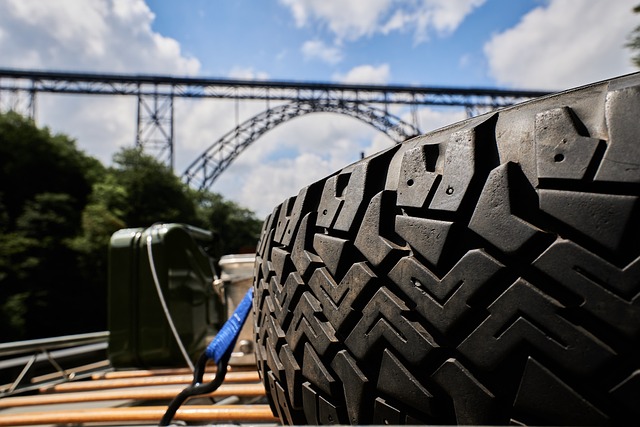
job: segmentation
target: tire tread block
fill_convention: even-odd
[[[638,404],[640,401],[640,369],[638,369],[622,382],[611,389],[610,393],[612,397],[616,402],[620,402],[624,405],[626,409],[637,415],[640,415],[640,408]]]
[[[535,137],[538,178],[550,178],[579,180],[584,178],[601,141],[597,139],[579,135],[571,110],[567,106],[542,112],[537,114],[535,120]]]
[[[394,251],[403,249],[381,235],[381,226],[383,204],[385,205],[390,202],[391,193],[386,190],[375,195],[372,199],[367,209],[363,220],[355,239],[354,245],[367,259],[373,266],[378,266]]]
[[[268,233],[267,241],[264,248],[262,264],[262,276],[267,282],[272,275],[274,271],[273,265],[269,257],[271,256],[273,241],[273,235],[275,231],[272,228]]]
[[[595,178],[598,181],[604,181],[634,183],[640,183],[640,144],[638,144],[638,135],[640,135],[640,95],[640,87],[636,86],[613,91],[607,94],[605,113],[606,121],[609,134],[609,143]]]
[[[279,211],[282,205],[277,205],[274,209],[271,214],[268,215],[264,222],[261,234],[261,238],[257,246],[258,250],[257,249],[258,254],[263,256],[267,252],[265,251],[267,243],[271,242],[272,238],[269,233],[273,228],[273,222],[275,217],[279,216]]]
[[[432,415],[433,409],[433,396],[411,373],[393,354],[389,349],[384,349],[377,384],[377,390],[382,392],[398,401],[411,407],[420,412]]]
[[[609,425],[609,418],[538,362],[530,357],[527,361],[521,380],[514,404],[514,410],[521,414],[525,414],[536,420],[556,425]]]
[[[291,212],[297,197],[293,196],[284,201],[281,206],[280,212],[276,221],[275,222],[275,232],[273,238],[275,242],[282,244],[284,235],[286,230],[289,223]]]
[[[627,231],[634,213],[637,209],[639,197],[630,196],[551,190],[539,190],[539,201],[540,209],[572,228],[594,240],[615,254],[620,252],[623,240],[627,240]],[[636,247],[636,252],[640,252],[639,236],[630,237]]]
[[[329,178],[326,181],[318,208],[318,217],[316,223],[318,226],[342,231],[349,232],[356,222],[354,220],[363,202],[365,187],[367,183],[367,177],[370,167],[371,158],[349,166],[336,175]]]
[[[422,208],[424,205],[439,175],[437,173],[427,170],[427,164],[428,160],[425,151],[425,146],[420,146],[406,151],[403,155],[397,187],[397,202],[399,206]]]
[[[440,258],[450,230],[453,224],[452,222],[436,220],[424,218],[412,217],[404,215],[398,215],[395,219],[395,232],[406,241],[412,249],[416,251],[433,265],[438,265]]]
[[[342,272],[343,267],[346,263],[346,259],[343,258],[344,251],[350,247],[350,242],[347,240],[319,233],[316,233],[313,238],[313,248],[334,278],[337,276],[339,271]]]
[[[376,278],[375,274],[367,267],[365,263],[358,263],[353,265],[345,275],[340,283],[337,285],[326,269],[322,268],[316,270],[309,280],[309,286],[320,302],[329,321],[335,330],[339,330],[344,322],[350,314],[355,313],[353,306],[355,301],[360,295],[362,290],[366,287],[376,285],[370,285]]]
[[[302,400],[300,387],[302,376],[302,371],[295,357],[288,344],[284,344],[280,349],[279,356],[281,362],[284,367],[285,379],[286,379],[287,395],[289,399],[291,407],[296,410],[302,409]]]
[[[300,224],[300,227],[296,235],[291,253],[291,259],[297,270],[303,277],[307,275],[308,271],[316,265],[322,264],[320,257],[312,252],[310,252],[313,232],[312,227],[309,223],[313,221],[313,213],[309,213],[304,216]]]
[[[458,346],[458,350],[468,359],[484,370],[493,370],[523,346],[531,346],[567,371],[579,376],[590,375],[615,355],[614,351],[595,337],[562,317],[560,313],[563,308],[559,303],[544,294],[522,279],[519,279],[489,306],[490,315]]]
[[[349,354],[346,350],[341,350],[335,356],[331,364],[332,369],[340,379],[342,383],[348,418],[348,422],[353,425],[360,425],[371,414],[367,414],[365,395],[370,391],[371,385],[368,379],[359,368],[355,360]]]
[[[268,336],[265,340],[266,360],[271,372],[278,381],[282,381],[284,379],[285,367],[281,362],[277,354],[276,345],[276,338]]]
[[[382,287],[373,296],[362,312],[362,317],[345,340],[345,344],[354,356],[360,359],[365,359],[370,351],[381,346],[389,345],[397,351],[406,360],[412,363],[420,363],[430,351],[438,347],[435,341],[422,325],[403,316],[410,311],[406,306],[404,302],[386,288]]]
[[[492,285],[491,280],[504,266],[481,250],[472,250],[463,256],[441,280],[413,257],[404,257],[393,267],[388,276],[415,305],[415,310],[441,333],[446,335],[452,327],[464,321],[471,308],[469,301],[483,286]]]
[[[386,401],[385,399],[379,397],[374,400],[373,417],[373,425],[399,425],[404,424],[403,416],[400,410],[396,408]]]
[[[536,236],[544,234],[540,229],[526,222],[512,213],[511,185],[514,175],[520,175],[520,182],[524,178],[520,169],[514,163],[507,163],[491,171],[483,189],[468,227],[504,252],[509,253],[514,253],[520,250],[525,244]]]
[[[429,206],[430,209],[454,212],[458,210],[474,175],[476,168],[475,160],[476,156],[476,135],[475,128],[458,131],[452,134],[446,148],[444,156],[444,163],[442,179]]]
[[[271,250],[271,261],[277,284],[277,278],[286,278],[289,272],[293,270],[293,265],[290,258],[290,253],[284,249],[280,247],[273,247]]]
[[[318,413],[317,394],[312,388],[310,382],[305,382],[302,386],[302,390],[304,413],[306,419],[306,423],[310,425],[319,425],[318,417]]]
[[[302,373],[303,377],[316,387],[328,395],[332,395],[336,392],[337,386],[336,381],[316,353],[312,345],[307,342],[304,346],[304,353],[302,365]]]
[[[337,196],[338,190],[338,176],[335,175],[326,179],[318,209],[318,215],[316,221],[316,226],[327,228],[331,228],[333,225],[342,205],[344,204],[344,199]],[[345,174],[343,173],[340,179],[344,180],[349,178],[350,174]]]
[[[275,384],[275,391],[277,395],[278,399],[278,403],[280,408],[280,417],[284,422],[289,425],[296,425],[300,424],[300,418],[296,411],[292,411],[288,403],[288,399],[286,393],[284,389],[280,383],[276,381]]]
[[[280,292],[275,295],[276,301],[278,302],[277,307],[274,311],[275,317],[283,329],[287,329],[292,313],[293,309],[301,294],[305,291],[306,287],[305,283],[297,273],[290,273]],[[272,288],[276,288],[275,284]]]
[[[292,238],[296,235],[298,226],[302,218],[314,209],[319,193],[319,187],[322,182],[318,182],[306,187],[302,188],[296,198],[293,206],[285,229],[282,236],[281,243],[286,246],[290,246]]]
[[[322,395],[318,395],[318,419],[320,424],[329,425],[339,424],[339,407],[335,405],[326,399]]]
[[[278,393],[278,389],[279,385],[275,377],[270,370],[267,374],[266,384],[266,388],[269,392],[270,400],[270,405],[273,413],[279,417],[283,422],[287,422],[285,416],[283,412],[283,405],[279,402],[280,398],[280,394]]]
[[[286,339],[294,352],[298,351],[298,347],[301,342],[312,342],[314,347],[318,354],[323,355],[330,346],[339,342],[335,335],[335,331],[329,322],[320,320],[316,315],[322,313],[322,309],[320,303],[310,292],[306,291],[302,295],[294,313],[293,318],[287,330]]]
[[[432,376],[433,380],[452,398],[457,425],[487,425],[495,421],[496,404],[494,395],[486,388],[463,366],[455,359],[449,359],[440,366]]]
[[[541,255],[533,264],[538,269],[557,281],[559,285],[564,287],[581,297],[580,308],[599,319],[610,327],[625,335],[632,342],[637,342],[640,334],[640,299],[638,295],[640,288],[640,257],[622,269],[612,265],[570,241],[564,240],[558,240]]]

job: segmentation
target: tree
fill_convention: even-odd
[[[640,25],[634,29],[634,30],[630,35],[628,43],[625,45],[635,52],[636,52],[634,56],[632,56],[632,60],[635,65],[640,68]],[[640,5],[634,7],[633,12],[636,13],[640,13]]]
[[[111,235],[122,228],[147,227],[157,222],[187,223],[217,232],[218,240],[215,256],[255,250],[262,222],[250,211],[211,192],[196,192],[187,188],[171,170],[138,149],[126,148],[115,154],[113,166],[108,168],[76,148],[75,141],[64,135],[54,135],[46,128],[39,129],[35,123],[14,113],[0,114],[0,331],[0,342],[105,330],[107,323],[108,252]]]
[[[84,206],[94,183],[104,174],[104,168],[99,161],[86,155],[76,148],[75,141],[64,135],[52,135],[47,128],[40,129],[30,120],[15,113],[11,112],[0,116],[0,194],[7,210],[8,220],[11,225],[21,213],[25,203],[40,193],[66,193],[73,199],[75,208],[79,213]]]
[[[105,172],[105,168],[97,161],[76,148],[75,141],[64,135],[52,135],[47,128],[40,129],[30,120],[13,113],[0,114],[0,197],[2,214],[0,220],[0,321],[3,325],[2,340],[33,338],[63,333],[73,333],[82,328],[91,326],[91,320],[80,322],[72,318],[74,304],[91,290],[91,282],[86,283],[77,268],[78,254],[70,245],[71,240],[81,231],[81,213],[95,184]],[[56,322],[45,321],[54,318]]]
[[[226,200],[219,194],[206,191],[193,193],[197,203],[198,215],[201,221],[200,225],[215,232],[217,244],[214,254],[218,257],[225,254],[254,252],[262,226],[262,221],[256,218],[253,212],[234,203]]]
[[[170,169],[152,157],[144,154],[139,148],[128,148],[121,151],[114,156],[115,167],[112,171],[115,183],[123,189],[125,197],[121,200],[125,204],[119,204],[117,200],[113,199],[111,208],[117,209],[122,212],[122,218],[128,227],[145,227],[157,222],[180,222],[193,223],[196,219],[194,202],[188,192],[186,187]]]

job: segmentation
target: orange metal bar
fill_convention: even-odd
[[[157,424],[166,411],[166,407],[127,407],[125,408],[112,408],[73,410],[0,415],[0,426],[15,426],[49,424],[111,423],[119,423],[132,422]],[[207,422],[214,423],[241,422],[256,423],[260,422],[279,423],[279,419],[274,417],[268,405],[221,405],[217,406],[207,405],[185,406],[178,410],[174,419],[189,422]]]
[[[97,373],[92,375],[92,379],[110,379],[131,378],[168,375],[188,375],[192,373],[189,368],[168,368],[164,369],[136,370],[121,370]],[[228,366],[228,372],[237,372],[256,371],[256,365],[250,365],[246,366]],[[217,369],[215,365],[209,365],[206,370],[207,373],[215,373]]]
[[[50,394],[26,396],[8,397],[0,399],[0,408],[22,407],[27,406],[72,403],[118,400],[169,400],[173,398],[182,391],[183,387],[165,387],[161,388],[147,388],[125,389],[91,391],[70,393]],[[220,386],[218,390],[206,395],[200,397],[227,397],[231,396],[248,397],[256,397],[265,395],[265,390],[262,383],[257,383],[253,384],[224,384]]]
[[[69,382],[41,388],[40,392],[44,393],[53,392],[65,392],[95,390],[103,389],[116,388],[135,387],[157,385],[174,385],[178,384],[187,385],[193,380],[193,375],[171,375],[169,376],[115,379]],[[250,371],[246,372],[230,372],[225,375],[225,384],[234,383],[247,383],[260,381],[257,371]],[[202,381],[206,382],[211,381],[215,376],[215,374],[205,374]]]

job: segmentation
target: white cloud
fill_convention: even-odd
[[[175,40],[162,36],[150,29],[154,16],[143,0],[58,0],[52,2],[33,0],[5,0],[0,7],[0,29],[9,36],[0,39],[0,49],[3,53],[3,66],[26,68],[112,72],[165,73],[184,75],[192,75],[198,72],[200,65],[197,59],[184,56],[180,51],[180,46]]]
[[[354,67],[345,74],[337,73],[333,75],[333,80],[343,83],[358,84],[360,83],[365,84],[384,84],[388,83],[391,75],[389,64],[382,64],[378,66],[368,65],[362,65]]]
[[[466,16],[470,14],[473,10],[483,4],[486,0],[459,0],[455,1],[445,0],[425,0],[418,3],[414,9],[410,9],[398,8],[391,17],[381,29],[382,33],[387,34],[392,31],[401,31],[406,28],[414,28],[416,42],[422,42],[428,39],[429,32],[433,31],[440,36],[445,36],[450,34],[455,31],[462,22]]]
[[[113,155],[121,147],[127,146],[131,147],[135,145],[136,131],[136,116],[137,100],[132,97],[94,97],[47,94],[39,94],[37,100],[37,109],[36,120],[39,125],[47,125],[56,133],[64,133],[77,140],[77,146],[88,154],[98,159],[105,164],[110,164]]]
[[[0,5],[0,32],[5,36],[0,38],[3,67],[49,70],[190,75],[198,74],[200,66],[198,59],[184,56],[177,41],[154,32],[151,27],[154,16],[143,0],[57,0],[53,2],[33,0],[5,0]],[[135,141],[136,97],[95,97],[43,94],[38,94],[36,119],[39,125],[47,125],[55,132],[64,132],[77,139],[79,148],[108,164],[120,145],[132,146]]]
[[[637,24],[637,16],[631,12],[637,0],[596,1],[550,0],[545,5],[536,8],[523,17],[515,27],[494,36],[485,46],[484,50],[489,62],[490,71],[500,84],[527,88],[564,89],[613,77],[633,71],[630,60],[630,53],[624,46],[629,34]]]
[[[263,217],[286,198],[297,194],[299,189],[338,170],[359,159],[360,155],[378,132],[371,127],[355,119],[331,113],[316,113],[288,121],[262,136],[240,155],[224,174],[214,183],[212,190],[228,194],[234,200],[249,207]],[[387,137],[387,148],[391,143]]]
[[[179,42],[152,31],[153,14],[142,0],[59,0],[52,2],[33,0],[6,0],[0,3],[0,48],[4,67],[103,72],[196,75],[201,67],[198,60],[183,54]],[[286,197],[296,194],[300,188],[359,159],[361,151],[369,154],[392,145],[391,139],[355,119],[333,114],[318,114],[289,121],[267,133],[241,154],[210,190],[219,192],[264,216]],[[39,125],[47,125],[55,132],[64,132],[77,139],[81,148],[106,163],[121,145],[132,146],[135,140],[136,97],[96,97],[38,94],[37,118]],[[233,127],[265,110],[265,101],[201,100],[175,99],[175,115],[176,173],[182,173],[188,164]],[[349,16],[355,8],[371,8],[368,15],[358,18],[348,17],[335,27],[336,34],[370,34],[369,30],[379,33],[392,15],[391,0],[350,3],[341,10]],[[346,82],[387,83],[392,76],[388,64],[357,66],[335,78]],[[233,78],[268,79],[267,74],[250,67],[232,67],[229,73]],[[419,113],[422,129],[429,129],[439,115],[442,122],[449,122],[444,113],[426,114]],[[300,23],[318,19],[305,2],[300,2]],[[327,11],[339,2],[327,2]],[[351,18],[359,22],[352,31]]]
[[[373,34],[378,26],[381,18],[392,4],[392,0],[373,0],[361,1],[355,0],[337,1],[315,0],[281,0],[281,3],[290,8],[298,27],[302,27],[312,20],[316,20],[325,25],[339,38],[353,40],[364,36]]]
[[[416,125],[425,134],[443,127],[460,121],[466,119],[466,111],[459,109],[435,109],[428,107],[423,107],[418,109],[415,115],[407,107],[395,107],[390,110],[391,113],[399,117],[404,121]],[[374,154],[389,147],[390,143],[390,139],[383,133],[378,133],[371,141],[369,146],[366,147],[364,151],[367,156]],[[418,122],[414,124],[414,116]]]
[[[335,64],[339,62],[344,58],[341,49],[337,46],[327,46],[322,40],[308,40],[302,46],[301,50],[305,59],[317,59],[330,64]]]
[[[355,0],[330,1],[324,0],[279,0],[284,5],[289,7],[298,27],[302,27],[312,23],[318,23],[321,27],[325,27],[336,36],[338,41],[345,40],[351,41],[378,33],[387,34],[393,31],[413,31],[417,43],[426,40],[432,31],[440,35],[447,35],[454,31],[473,10],[483,4],[486,0],[419,0],[415,1],[387,0],[369,0],[365,1]]]
[[[287,197],[297,194],[299,189],[359,159],[372,139],[379,134],[375,129],[355,119],[331,113],[314,113],[285,122],[261,136],[243,151],[217,180],[210,189],[253,210],[261,217],[265,217],[273,208]],[[242,101],[238,106],[238,122],[236,122],[236,103],[232,100],[200,100],[180,99],[175,102],[176,114],[176,173],[182,173],[190,163],[239,123],[240,124],[265,111],[267,106],[265,101]],[[383,134],[387,148],[393,143]],[[272,101],[269,106],[274,107],[279,104]],[[232,147],[243,141],[231,143]]]

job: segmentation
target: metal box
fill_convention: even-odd
[[[221,268],[221,280],[224,286],[224,292],[227,309],[227,317],[231,316],[247,292],[253,285],[255,254],[232,254],[223,256],[220,259],[219,264]],[[255,348],[254,327],[252,319],[247,319],[238,337],[229,362],[230,365],[256,365]]]
[[[213,277],[212,260],[203,250],[204,246],[211,243],[213,234],[205,230],[182,224],[160,224],[147,229],[137,228],[119,230],[112,235],[109,248],[108,307],[108,326],[110,332],[108,350],[109,359],[114,367],[137,367],[144,368],[182,366],[186,364],[167,321],[153,277],[148,254],[148,239],[159,284],[169,312],[184,346],[193,361],[205,347],[208,339],[215,333],[216,328],[223,320],[222,302],[212,288]]]

